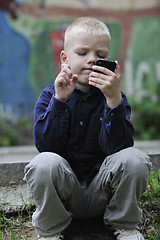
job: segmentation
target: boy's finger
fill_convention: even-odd
[[[120,70],[120,66],[117,60],[116,62],[115,60],[116,64],[116,68],[115,73],[120,76],[121,74]]]
[[[72,82],[75,83],[76,83],[77,79],[78,79],[78,75],[76,74],[75,73],[72,77]]]
[[[61,69],[63,69],[65,67],[69,69],[70,69],[70,65],[69,67],[68,63],[62,63],[61,65]]]
[[[66,73],[68,75],[68,79],[69,77],[71,80],[72,77],[72,73],[69,67],[67,67],[69,66],[65,64],[64,66],[63,64],[63,67],[61,71]]]

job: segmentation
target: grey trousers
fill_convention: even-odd
[[[79,183],[68,162],[60,156],[54,153],[46,152],[38,154],[25,168],[25,174],[24,179],[27,183],[30,192],[37,208],[32,217],[32,223],[37,233],[42,236],[53,235],[64,230],[70,223],[73,218],[87,218],[99,216],[103,216],[105,225],[111,225],[117,228],[125,228],[132,229],[141,221],[141,211],[137,205],[137,201],[143,192],[146,190],[151,163],[149,157],[142,152],[132,147],[123,150],[107,157],[104,161],[99,171],[88,187],[84,186]]]

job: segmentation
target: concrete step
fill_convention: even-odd
[[[0,211],[11,212],[20,211],[23,207],[29,208],[33,206],[34,204],[28,192],[26,183],[23,180],[24,172],[24,168],[30,161],[30,160],[38,154],[38,152],[34,146],[21,146],[17,147],[6,147],[0,148]]]
[[[22,208],[30,209],[34,204],[28,190],[27,189],[27,185],[25,184],[20,184],[16,185],[12,184],[14,185],[2,186],[0,186],[0,212],[4,211],[7,212],[12,212],[21,211]]]
[[[20,146],[18,147],[8,147],[0,148],[0,185],[19,184],[23,184],[24,168],[31,160],[34,156],[35,157],[38,153],[37,149],[33,146]],[[160,141],[135,141],[135,147],[143,151],[148,154],[151,158],[152,163],[154,167],[152,167],[154,171],[160,169]]]
[[[24,168],[26,164],[30,162],[32,158],[38,154],[38,152],[34,146],[23,146],[19,147],[0,148],[0,206],[7,211],[14,211],[17,209],[21,209],[22,206],[30,206],[30,204],[33,204],[29,195],[26,184],[23,180],[24,172]],[[152,169],[155,171],[160,169],[160,141],[151,141],[147,142],[139,141],[135,141],[135,147],[141,150],[150,155],[153,166]]]
[[[154,171],[158,171],[156,170],[160,169],[160,142],[159,140],[157,141],[135,141],[134,147],[135,147],[149,155],[151,159],[152,165],[152,170]]]
[[[23,184],[24,168],[38,153],[37,149],[33,146],[19,146],[17,147],[6,147],[0,148],[0,185],[4,185],[2,186],[8,185],[19,184]]]

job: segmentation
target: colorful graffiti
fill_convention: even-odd
[[[60,63],[59,54],[63,47],[63,38],[64,32],[71,20],[70,19],[57,21],[32,18],[24,15],[19,17],[18,20],[14,21],[8,18],[8,20],[4,14],[0,14],[0,21],[4,29],[0,34],[0,42],[4,42],[0,47],[0,55],[1,57],[0,72],[5,74],[0,74],[0,85],[1,83],[0,98],[1,110],[0,114],[4,113],[9,114],[15,117],[26,116],[33,116],[33,110],[35,102],[41,91],[44,88],[53,82],[60,69]],[[113,22],[108,24],[109,27],[114,40],[112,41],[110,54],[112,59],[117,59],[120,39],[120,27],[118,23]],[[6,54],[10,66],[5,61],[2,52]],[[17,45],[12,46],[11,39],[16,39],[12,41]],[[11,35],[6,35],[7,28]],[[7,41],[10,46],[7,49]],[[14,79],[13,75],[14,72]]]
[[[33,110],[35,102],[43,88],[54,82],[56,76],[60,69],[60,63],[59,54],[63,47],[63,39],[64,31],[72,19],[67,19],[55,20],[32,17],[24,14],[19,16],[17,20],[15,21],[7,16],[2,12],[0,12],[0,99],[0,115],[15,117],[33,117]],[[133,23],[132,28],[132,38],[127,50],[128,56],[125,62],[124,77],[124,83],[123,87],[129,96],[133,97],[140,102],[142,98],[149,95],[152,101],[157,101],[157,88],[160,84],[160,31],[159,27],[160,23],[160,17],[149,17],[137,18]],[[111,59],[115,60],[119,58],[121,39],[121,25],[117,22],[113,20],[106,23],[110,29],[112,40],[110,53]]]

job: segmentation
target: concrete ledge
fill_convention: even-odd
[[[34,157],[39,153],[34,146],[26,146],[22,147],[0,148],[0,207],[8,212],[13,212],[25,205],[27,207],[33,204],[27,190],[27,184],[23,181],[24,173],[24,168],[31,160]],[[153,164],[152,169],[155,171],[160,169],[160,141],[150,142],[142,142],[140,141],[135,143],[135,147],[143,151],[148,154],[151,158],[152,164]]]
[[[150,156],[152,164],[152,170],[156,172],[156,171],[160,169],[160,153],[158,154],[147,154]]]
[[[26,207],[26,209],[34,205],[28,190],[27,189],[27,185],[25,184],[22,185],[20,184],[13,185],[15,184],[7,186],[0,186],[0,211],[10,212],[14,212],[21,209],[22,207]]]
[[[24,184],[23,178],[24,176],[24,168],[38,153],[37,149],[33,146],[21,146],[17,147],[8,147],[0,148],[0,185],[5,186],[5,185],[20,184]]]
[[[0,185],[3,186],[13,184],[24,184],[23,180],[24,174],[24,167],[30,162],[32,158],[36,156],[38,153],[37,149],[33,146],[19,146],[21,147],[1,148],[0,149]],[[135,147],[143,151],[148,154],[151,158],[152,164],[153,164],[152,168],[155,172],[156,171],[160,168],[160,141],[146,141],[148,142],[140,141],[136,141],[135,143]]]
[[[27,164],[29,161],[27,162],[10,163],[0,163],[0,185],[2,186],[16,184],[24,184],[23,178],[24,176],[24,169]]]

